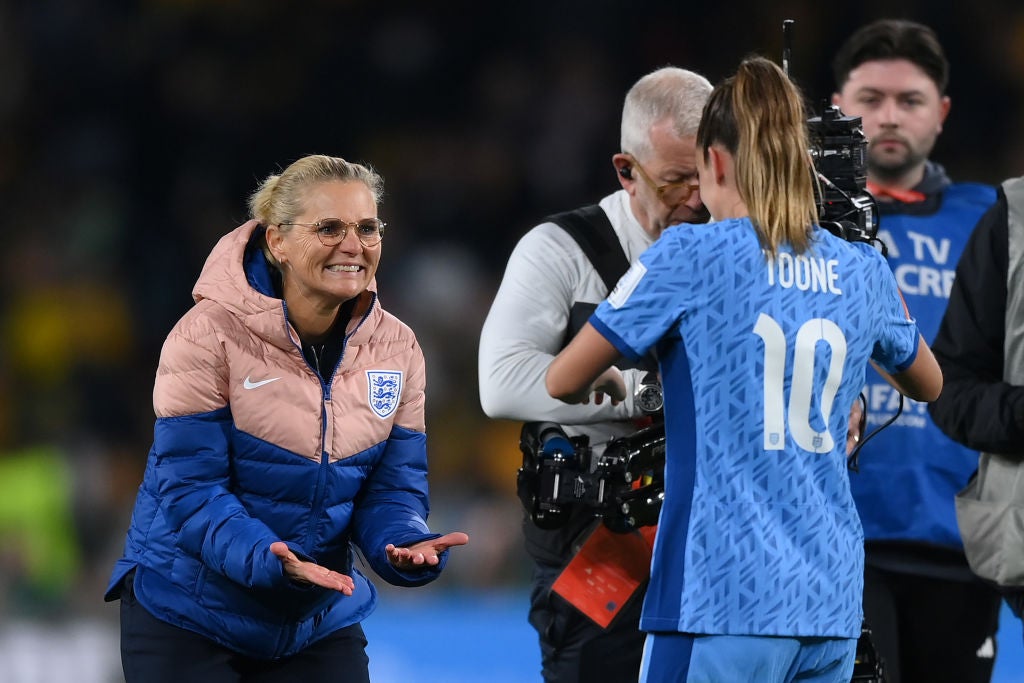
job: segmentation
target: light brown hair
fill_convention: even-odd
[[[797,253],[802,253],[809,245],[811,229],[817,220],[805,111],[799,90],[776,64],[762,57],[752,57],[743,61],[735,75],[716,87],[706,106],[697,135],[697,144],[707,162],[709,148],[714,144],[721,144],[735,159],[738,191],[747,208],[763,247],[773,257],[782,243],[789,243]]]

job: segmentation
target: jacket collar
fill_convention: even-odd
[[[280,277],[276,270],[266,259],[260,247],[263,228],[254,220],[250,220],[222,237],[209,255],[193,290],[193,301],[211,300],[233,313],[256,336],[280,348],[298,348],[298,338],[286,317],[286,308],[280,292]],[[347,328],[350,344],[359,344],[368,339],[382,314],[376,303],[376,280],[360,295]]]

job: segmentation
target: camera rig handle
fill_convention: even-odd
[[[662,421],[627,436],[609,441],[599,453],[590,447],[587,437],[568,437],[558,424],[547,422],[525,423],[519,440],[524,462],[517,475],[517,494],[534,523],[542,529],[555,529],[564,525],[576,509],[583,509],[594,516],[601,517],[610,530],[623,533],[641,526],[656,524],[664,495],[665,433]]]

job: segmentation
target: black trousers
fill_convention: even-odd
[[[173,626],[152,616],[136,599],[132,587],[133,574],[128,576],[122,590],[120,611],[122,665],[126,683],[304,683],[369,683],[368,658],[365,652],[366,641],[361,625],[355,624],[340,630],[288,658],[270,661],[256,659],[239,654],[191,631]]]
[[[529,621],[538,632],[542,658],[542,673],[545,683],[634,683],[638,680],[643,649],[646,634],[638,630],[643,598],[643,590],[639,590],[626,604],[607,629],[603,629],[550,590],[563,568],[558,567],[537,563],[534,570]]]
[[[867,567],[865,571],[864,609],[866,622],[872,631],[872,640],[879,655],[884,661],[888,683],[986,683],[990,681],[995,659],[995,638],[1001,606],[1001,595],[984,583],[943,580]]]

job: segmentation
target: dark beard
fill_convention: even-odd
[[[878,163],[869,150],[867,163],[869,175],[881,184],[893,184],[927,161],[927,155],[911,152],[907,156],[902,162],[882,164]]]

